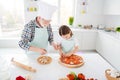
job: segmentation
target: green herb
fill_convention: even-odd
[[[82,25],[80,24],[78,24],[78,27],[82,27]]]
[[[75,72],[70,72],[70,74],[73,74],[75,78],[74,79],[74,80],[78,80],[77,75],[76,76]]]
[[[120,27],[117,27],[116,30],[116,32],[120,32]]]
[[[72,25],[74,21],[74,17],[69,17],[69,25]]]

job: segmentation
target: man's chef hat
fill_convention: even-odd
[[[57,7],[49,4],[42,1],[40,1],[38,5],[39,7],[38,11],[38,15],[42,18],[46,19],[47,20],[51,20],[53,14],[57,8]]]

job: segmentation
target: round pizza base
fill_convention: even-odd
[[[83,58],[81,56],[81,61],[83,61],[79,64],[69,64],[63,63],[60,59],[59,57],[59,61],[58,62],[62,65],[69,68],[76,68],[81,67],[84,63]]]
[[[46,65],[44,64],[50,64],[52,62],[52,58],[48,56],[41,56],[37,58],[37,62],[40,64]],[[43,60],[46,59],[48,61],[46,62],[42,61],[42,62],[40,61]],[[40,60],[40,59],[41,59],[42,60]]]
[[[85,63],[83,62],[82,62],[79,64],[74,65],[66,64],[62,62],[61,61],[60,59],[59,62],[59,63],[64,66],[70,68],[77,68],[83,65]]]

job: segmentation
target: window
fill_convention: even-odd
[[[17,37],[21,35],[21,31],[22,31],[24,27],[25,21],[27,18],[31,17],[31,14],[28,15],[24,14],[28,12],[24,11],[24,3],[25,5],[27,4],[26,1],[22,0],[0,0],[0,35],[9,37],[7,36],[12,37]],[[49,0],[42,0],[44,1],[51,4],[56,5],[58,8],[56,12],[55,12],[53,17],[52,18],[51,24],[56,27],[57,26],[62,24],[66,24],[66,25],[68,24],[68,20],[70,16],[74,16],[74,6],[75,0],[51,0],[53,1]],[[25,8],[26,10],[26,5]],[[36,1],[38,0],[34,0]]]
[[[1,33],[3,37],[4,36],[19,33],[17,32],[21,32],[19,31],[23,28],[24,22],[24,0],[0,0],[0,35]]]
[[[70,16],[74,16],[74,1],[76,0],[60,0],[60,24],[68,24],[68,20]]]
[[[51,24],[53,25],[57,25],[66,24],[67,25],[68,24],[68,20],[70,16],[74,16],[75,9],[74,8],[75,4],[75,0],[51,0],[53,1],[49,0],[43,0],[46,1],[48,3],[55,5],[58,7],[58,10],[57,10],[52,18],[52,20]]]

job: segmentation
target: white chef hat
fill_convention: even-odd
[[[57,8],[57,7],[49,4],[42,1],[39,1],[38,7],[39,5],[38,9],[39,7],[38,12],[38,17],[39,15],[42,19],[43,18],[47,20],[51,20],[53,14]]]

